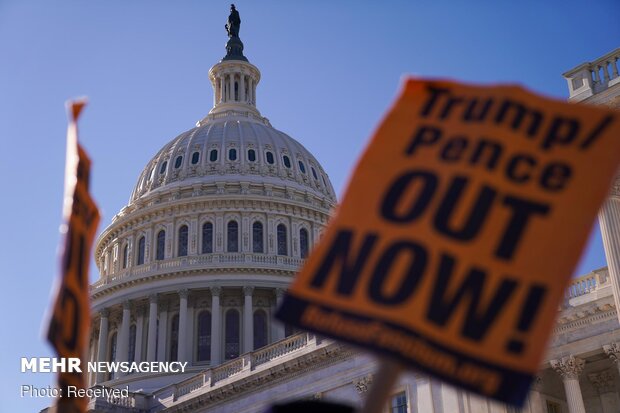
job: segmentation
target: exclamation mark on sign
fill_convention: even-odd
[[[533,286],[530,289],[524,301],[519,319],[516,327],[517,331],[517,337],[514,337],[507,342],[506,346],[506,350],[512,353],[520,354],[525,350],[525,345],[522,338],[518,338],[529,330],[534,320],[543,298],[547,291],[547,287]]]

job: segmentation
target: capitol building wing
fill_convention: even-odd
[[[325,171],[315,157],[296,140],[272,127],[257,109],[257,87],[262,74],[244,55],[237,27],[230,30],[225,57],[208,71],[214,92],[212,109],[196,126],[173,139],[157,152],[140,173],[128,203],[96,240],[95,255],[100,277],[90,288],[93,318],[89,361],[187,361],[185,373],[89,373],[90,386],[129,389],[129,397],[93,397],[89,403],[89,412],[263,412],[271,403],[295,398],[334,400],[360,406],[377,370],[375,359],[340,343],[278,323],[272,317],[285,289],[323,231],[336,204],[336,195]],[[620,297],[620,207],[617,187],[601,212],[600,218],[609,266],[573,280],[560,313],[545,361],[522,411],[532,413],[607,413],[620,411],[620,329],[617,310]],[[388,409],[393,413],[452,412],[472,413],[511,412],[518,411],[412,372],[400,377]],[[564,74],[569,84],[570,99],[620,107],[619,48],[601,59],[582,65]]]

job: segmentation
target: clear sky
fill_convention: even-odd
[[[102,230],[126,203],[140,171],[159,148],[207,114],[212,105],[212,89],[207,75],[209,68],[224,56],[225,28],[230,1],[0,1],[0,120],[2,196],[0,250],[3,282],[0,318],[3,336],[0,357],[0,412],[35,412],[50,403],[48,399],[19,398],[20,384],[47,386],[53,382],[53,374],[20,374],[19,357],[47,356],[52,353],[41,337],[41,319],[49,301],[49,289],[58,267],[57,250],[60,223],[66,125],[64,102],[67,98],[86,95],[91,100],[82,117],[80,138],[94,162],[92,191],[102,210]],[[242,1],[235,2],[243,20],[240,33],[248,59],[263,72],[256,96],[259,109],[275,126],[303,143],[323,164],[339,194],[361,149],[393,99],[404,74],[445,77],[480,83],[512,82],[522,84],[535,91],[564,100],[568,89],[561,73],[620,47],[620,1],[589,1],[460,1],[418,0],[384,2],[370,1]],[[596,229],[577,273],[584,273],[606,264],[599,233]]]

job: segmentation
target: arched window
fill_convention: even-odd
[[[162,260],[164,259],[165,247],[165,232],[164,230],[160,230],[157,235],[156,254],[156,260]]]
[[[274,158],[273,153],[269,151],[265,152],[266,158],[267,163],[273,165],[275,161]]]
[[[136,339],[136,325],[134,324],[130,326],[129,335],[128,357],[128,361],[131,362],[135,361]]]
[[[238,235],[238,223],[235,221],[230,221],[227,225],[227,252],[238,252],[239,248]]]
[[[167,165],[167,161],[164,161],[161,165],[159,173],[162,174],[166,171]]]
[[[122,255],[121,260],[122,258],[122,268],[125,269],[127,268],[128,264],[128,244],[125,244],[122,251]]]
[[[211,349],[211,313],[207,311],[203,311],[199,313],[197,321],[197,348],[196,361],[201,362],[210,361]]]
[[[313,168],[315,167],[311,167],[312,174],[315,180],[318,180],[318,177],[315,169]]]
[[[283,155],[283,160],[285,167],[290,169],[291,168],[291,164],[290,159],[287,155]]]
[[[169,361],[177,361],[178,352],[179,326],[179,315],[175,314],[171,320],[170,334],[169,357]]]
[[[255,253],[264,253],[263,238],[263,226],[261,222],[257,221],[253,223],[252,232],[252,251]]]
[[[236,149],[232,148],[228,150],[228,157],[230,161],[236,161],[237,157],[237,153]]]
[[[300,254],[301,258],[306,258],[308,254],[309,250],[309,243],[308,232],[305,228],[301,228],[299,233],[300,247]]]
[[[280,223],[277,227],[277,251],[278,255],[288,255],[287,240],[287,230],[285,225]]]
[[[175,166],[174,164],[175,169],[177,169],[181,167],[183,159],[183,157],[184,156],[180,155],[175,159]]]
[[[254,149],[249,149],[247,155],[248,153],[248,161],[253,162],[257,161],[256,160],[256,153]]]
[[[187,256],[188,254],[188,227],[187,225],[183,225],[179,228],[178,235],[178,256]]]
[[[218,150],[216,149],[212,149],[210,152],[209,156],[209,160],[212,162],[213,162],[217,161],[218,157]]]
[[[137,256],[136,265],[140,265],[144,264],[145,258],[145,237],[143,236],[139,238],[138,245],[138,251]]]
[[[240,319],[239,312],[234,309],[230,309],[226,312],[225,321],[225,359],[228,360],[238,357],[240,353]]]
[[[253,316],[254,328],[254,335],[253,339],[254,349],[257,349],[263,347],[268,344],[268,334],[267,317],[266,313],[262,310],[255,311]]]
[[[213,253],[213,224],[210,222],[205,222],[202,227],[202,250],[201,250],[203,254],[208,253]]]
[[[199,152],[193,152],[191,160],[192,165],[194,165],[198,163],[199,162],[200,154]]]
[[[303,162],[302,161],[298,161],[299,168],[301,172],[305,174],[306,172],[305,166]]]

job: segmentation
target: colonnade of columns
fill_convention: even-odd
[[[180,361],[189,361],[191,366],[194,360],[193,344],[194,338],[194,308],[189,302],[191,291],[182,289],[173,294],[153,294],[148,297],[148,306],[143,305],[143,300],[126,301],[122,303],[121,321],[117,331],[115,361],[165,361],[169,358]],[[210,287],[211,304],[210,308],[211,320],[210,366],[221,364],[225,355],[222,345],[225,341],[223,333],[223,315],[221,299],[224,289],[219,286]],[[255,286],[244,286],[242,290],[243,302],[239,336],[242,354],[254,350],[254,311],[258,309],[254,306]],[[104,308],[99,313],[99,332],[97,342],[97,361],[101,362],[110,361],[110,308]],[[176,349],[176,355],[170,354],[169,335],[171,327],[169,322],[170,302],[178,298],[178,339]],[[285,326],[277,321],[272,321],[267,324],[270,329],[268,342],[274,342],[285,338]],[[284,293],[282,289],[275,288],[275,300],[269,300],[273,311],[280,304]],[[132,322],[132,307],[135,307],[135,341],[130,343],[130,330]],[[100,372],[95,379],[98,383],[108,379]],[[133,358],[129,360],[130,354],[130,344],[134,345]],[[238,287],[236,292],[231,288],[227,295],[238,295]],[[203,294],[205,290],[196,290],[197,295]],[[148,321],[145,320],[146,310],[148,308]],[[147,354],[142,354],[144,346]],[[145,336],[147,345],[142,342]],[[146,335],[143,329],[147,328]]]
[[[253,77],[249,75],[237,72],[233,72],[229,73],[220,73],[215,79],[214,105],[220,103],[233,102],[248,103],[246,104],[256,105],[255,92],[257,83]],[[235,88],[235,83],[237,84],[237,88]]]
[[[579,379],[584,369],[586,362],[581,358],[570,355],[562,358],[549,361],[551,366],[561,377],[563,382],[566,398],[569,413],[585,413],[586,411]],[[615,412],[620,404],[620,399],[616,390],[615,381],[615,375],[609,370],[602,371],[588,374],[588,378],[593,387],[597,390],[602,408],[602,413],[610,413]],[[603,346],[603,351],[614,363],[620,373],[620,343],[610,343],[612,344]]]

